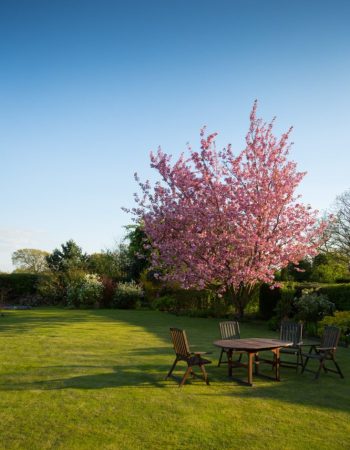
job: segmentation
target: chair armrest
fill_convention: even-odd
[[[333,351],[337,348],[333,347],[316,347],[317,351],[322,351],[320,352],[327,351]]]
[[[293,350],[300,349],[298,350],[302,349],[303,346],[306,346],[301,342],[295,342],[297,343],[293,343],[293,345],[285,346],[287,347],[282,347],[281,350]]]
[[[304,347],[311,346],[309,347],[313,346],[317,346],[320,345],[320,341],[316,341],[318,342],[308,342],[310,343],[302,342],[297,344],[300,345]]]

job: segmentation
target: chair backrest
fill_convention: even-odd
[[[320,347],[328,348],[332,348],[336,349],[337,347],[341,332],[340,328],[333,326],[325,326],[323,335],[321,340],[321,344]]]
[[[224,322],[220,322],[219,324],[221,336],[222,339],[240,339],[240,330],[239,323],[236,321],[226,321]]]
[[[295,346],[299,343],[303,342],[302,341],[303,325],[304,324],[295,322],[287,321],[282,321],[280,328],[280,340],[287,341],[292,341]]]
[[[183,357],[187,358],[190,354],[190,350],[185,330],[183,330],[176,328],[170,328],[170,332],[175,352],[177,356]]]

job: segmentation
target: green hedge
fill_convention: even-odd
[[[10,296],[16,296],[27,295],[36,293],[37,286],[39,279],[39,275],[35,274],[27,273],[14,273],[10,274],[0,274],[0,289],[9,291]]]
[[[326,295],[329,301],[335,304],[336,310],[343,311],[350,311],[350,283],[345,284],[334,284],[304,283],[285,283],[280,287],[271,290],[268,284],[263,284],[260,289],[259,302],[259,313],[262,318],[268,320],[275,316],[276,316],[280,319],[286,317],[292,317],[295,313],[293,306],[293,300],[295,297],[299,298],[302,294],[303,289],[315,290],[317,293]]]
[[[143,296],[143,292],[140,286],[133,282],[126,282],[122,283],[119,283],[116,288],[112,302],[112,307],[119,309],[136,309],[140,308]]]
[[[188,289],[188,290],[177,288],[163,287],[158,296],[152,298],[148,298],[149,303],[152,308],[164,311],[168,311],[178,315],[184,315],[196,317],[221,317],[232,316],[233,312],[233,307],[232,300],[225,296],[220,297],[208,290],[200,290]]]
[[[278,304],[281,299],[281,290],[279,287],[271,288],[269,284],[265,283],[261,285],[259,295],[259,313],[262,318],[266,320],[271,319],[275,314],[275,310]]]
[[[20,304],[36,305],[41,303],[41,299],[37,289],[39,281],[46,276],[41,274],[21,273],[13,273],[9,274],[0,274],[0,304]]]
[[[328,325],[339,327],[341,330],[341,341],[344,345],[349,346],[350,342],[350,311],[336,311],[333,316],[325,316],[319,324],[319,334],[322,335],[324,327]]]
[[[350,283],[346,284],[333,284],[322,286],[319,290],[320,293],[327,295],[328,299],[336,305],[336,309],[342,311],[350,311]]]
[[[301,296],[301,290],[299,291],[297,283],[293,282],[283,283],[280,287],[274,287],[272,290],[269,284],[262,284],[259,293],[259,314],[262,319],[269,320],[277,315],[280,318],[292,317],[294,312],[293,309],[293,298]]]
[[[198,317],[232,317],[234,311],[232,299],[225,295],[220,297],[210,290],[183,289],[176,285],[165,284],[154,278],[150,272],[144,272],[141,277],[141,281],[145,294],[145,305],[155,309],[171,312],[178,315],[184,315]]]

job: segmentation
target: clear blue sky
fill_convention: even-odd
[[[160,145],[168,152],[176,155],[186,148],[186,142],[197,145],[199,128],[205,123],[210,131],[219,131],[218,146],[231,142],[238,151],[242,149],[248,125],[248,117],[254,98],[259,100],[259,113],[267,120],[276,115],[278,132],[294,125],[292,158],[308,173],[300,188],[304,201],[321,210],[328,208],[336,196],[350,186],[349,89],[350,71],[350,5],[349,1],[225,0],[152,1],[2,0],[0,6],[0,133],[1,175],[0,270],[11,270],[11,253],[17,248],[30,247],[51,250],[72,237],[88,253],[111,246],[123,236],[123,225],[130,223],[130,218],[121,211],[121,206],[133,206],[133,194],[137,189],[132,175],[136,170],[142,178],[150,178],[149,151]]]

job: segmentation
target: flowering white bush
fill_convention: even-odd
[[[83,276],[71,282],[67,289],[67,301],[68,305],[76,307],[93,307],[97,305],[100,300],[102,296],[103,290],[103,283],[96,274],[84,274]]]
[[[119,283],[117,287],[114,295],[113,304],[114,307],[120,309],[138,309],[141,305],[141,300],[143,296],[143,291],[141,287],[134,282],[127,282],[123,283]]]
[[[304,289],[300,298],[296,298],[294,302],[297,309],[297,319],[307,322],[313,322],[315,323],[323,319],[324,316],[331,314],[334,312],[335,307],[334,303],[330,302],[327,296],[323,294],[318,294],[309,290]]]

